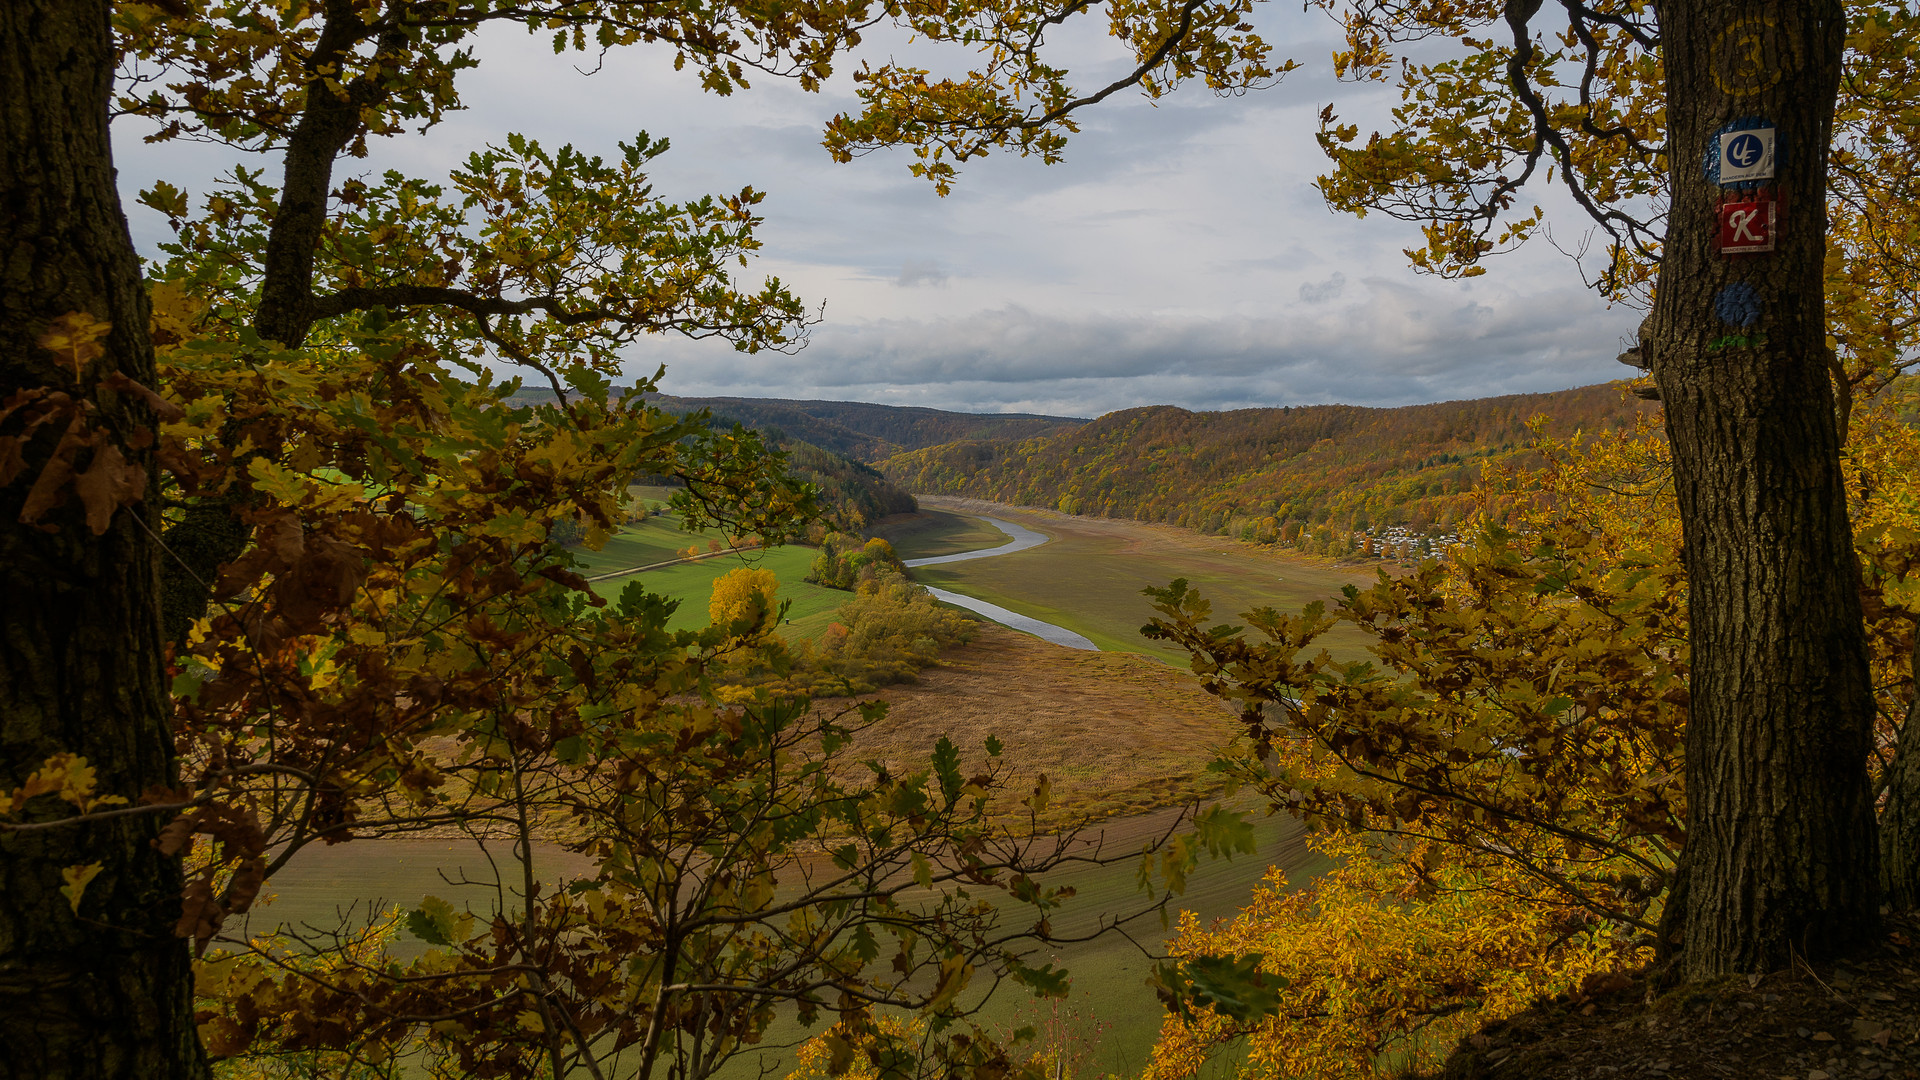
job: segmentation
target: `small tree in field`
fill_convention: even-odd
[[[762,568],[743,567],[730,571],[714,581],[709,606],[709,619],[715,625],[726,626],[742,620],[763,623],[775,613],[779,582],[773,572]]]

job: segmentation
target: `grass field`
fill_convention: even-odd
[[[848,592],[820,587],[804,580],[817,551],[808,547],[788,546],[737,552],[594,582],[595,592],[609,599],[616,599],[630,581],[640,580],[650,592],[682,600],[668,625],[670,629],[696,629],[708,624],[707,602],[715,579],[737,568],[754,567],[772,570],[780,582],[778,600],[790,601],[789,624],[780,631],[790,640],[817,639],[834,619],[835,611],[852,597]],[[674,516],[656,516],[621,529],[600,551],[574,549],[582,573],[589,576],[676,559],[690,544],[705,548],[709,534],[683,532]]]
[[[876,534],[886,538],[902,559],[934,557],[983,548],[995,547],[1009,542],[1010,536],[982,519],[924,507],[918,514],[900,515],[882,521]]]
[[[664,504],[675,494],[684,489],[679,487],[632,484],[627,489],[630,496],[640,503],[655,503]]]
[[[1261,605],[1294,612],[1313,600],[1335,597],[1346,584],[1367,585],[1376,579],[1372,570],[1349,569],[1163,526],[1076,517],[964,500],[922,497],[923,509],[963,517],[984,512],[1050,535],[1051,543],[1008,555],[915,569],[917,581],[973,596],[1081,633],[1104,650],[1144,652],[1185,668],[1187,655],[1141,637],[1138,630],[1154,615],[1142,589],[1184,577],[1212,603],[1215,621],[1235,620],[1238,613]],[[1346,626],[1338,626],[1320,640],[1340,659],[1366,660],[1365,639]]]
[[[657,516],[626,526],[610,538],[600,551],[592,551],[583,546],[570,549],[582,566],[582,572],[590,576],[675,559],[690,545],[705,548],[709,539],[718,539],[718,533],[689,533],[682,530],[677,519],[670,516]]]

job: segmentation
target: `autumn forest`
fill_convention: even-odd
[[[1920,1078],[1920,11],[1870,0],[1310,0],[1333,54],[1254,0],[693,3],[686,0],[12,0],[0,20],[0,1078],[858,1080],[1715,1077]],[[776,85],[811,103],[806,150],[839,167],[872,158],[944,208],[1011,169],[1118,159],[1084,151],[1117,101],[1212,95],[1229,111],[1308,67],[1385,108],[1314,105],[1315,207],[1394,228],[1396,267],[1444,289],[1497,271],[1504,255],[1552,248],[1595,310],[1632,311],[1639,326],[1576,388],[1381,408],[1331,403],[1186,409],[1134,391],[1127,406],[1002,413],[726,392],[675,396],[662,341],[722,372],[799,372],[833,316],[773,266],[767,190],[663,183],[683,150],[641,129],[596,146],[501,127],[473,102],[484,78],[538,79],[498,61],[503,32],[579,75],[639,66],[714,100],[755,100]],[[938,364],[878,344],[832,373],[891,372],[880,397],[990,382],[959,321],[942,322]],[[219,172],[121,186],[132,145],[216,161]],[[849,274],[901,305],[938,303],[945,270]],[[1076,371],[1015,326],[1016,368]],[[418,149],[456,118],[481,135],[457,154]],[[1315,362],[1358,363],[1357,332]]]

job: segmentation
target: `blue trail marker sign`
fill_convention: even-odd
[[[1719,137],[1719,183],[1724,186],[1755,183],[1773,179],[1775,171],[1775,128],[1768,127],[1724,132]]]

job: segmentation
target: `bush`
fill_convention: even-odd
[[[926,589],[890,571],[858,584],[856,597],[843,605],[819,643],[803,642],[791,648],[782,665],[758,665],[752,670],[734,673],[729,681],[741,687],[766,686],[784,692],[823,696],[847,696],[871,692],[881,686],[917,681],[917,672],[936,663],[941,650],[968,641],[978,624],[939,604]]]
[[[862,542],[858,537],[840,533],[832,533],[822,539],[819,553],[812,564],[807,580],[831,588],[853,590],[862,583],[873,582],[889,575],[905,577],[906,568],[887,540],[876,537]]]

